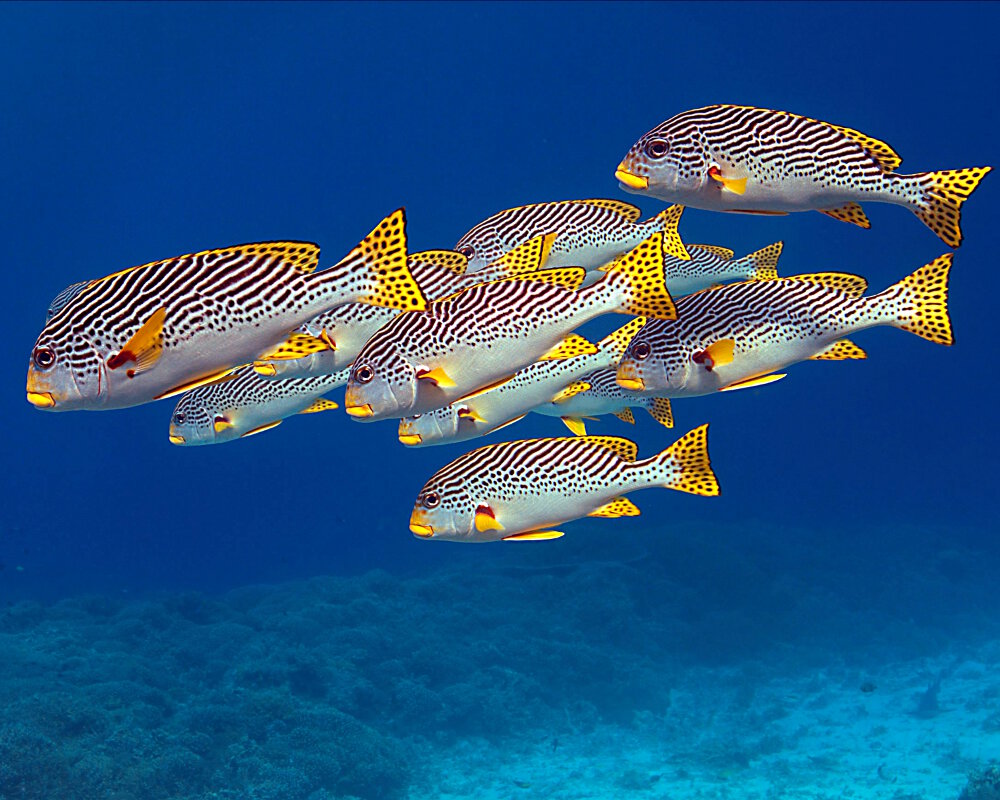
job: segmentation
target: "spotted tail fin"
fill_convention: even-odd
[[[664,236],[664,250],[667,255],[685,261],[690,260],[691,256],[680,236],[678,226],[685,207],[681,205],[673,205],[642,223],[646,232],[662,232]]]
[[[918,181],[921,191],[921,195],[914,212],[924,223],[950,247],[957,248],[963,239],[960,225],[961,207],[976,188],[984,176],[991,171],[991,167],[980,167],[955,170],[949,170],[924,173],[915,177]]]
[[[778,278],[777,264],[783,249],[783,242],[778,241],[745,256],[735,262],[733,266],[739,268],[748,280],[773,280]]]
[[[654,471],[652,483],[680,491],[703,496],[716,496],[720,494],[720,487],[711,466],[707,445],[707,435],[708,425],[706,424],[692,430],[662,452],[648,460],[634,463],[637,468],[652,467]]]
[[[618,293],[618,312],[667,320],[677,319],[677,312],[665,282],[664,247],[664,234],[658,231],[633,249],[602,269],[608,273],[605,279],[590,287],[596,291],[602,291],[606,285],[613,285]]]
[[[954,255],[948,252],[866,301],[873,305],[881,317],[894,326],[913,333],[937,344],[952,345],[954,341],[947,303],[949,274]]]

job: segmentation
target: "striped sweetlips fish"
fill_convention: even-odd
[[[676,313],[663,277],[664,236],[659,232],[611,264],[598,282],[580,290],[586,272],[581,268],[556,268],[478,285],[443,300],[431,303],[426,311],[402,313],[375,334],[357,356],[346,391],[345,411],[356,418],[369,420],[417,415],[458,401],[470,394],[508,380],[520,369],[537,360],[561,356],[560,344],[573,329],[605,313],[622,313],[672,319]]]
[[[691,260],[679,260],[668,256],[665,260],[666,283],[672,295],[676,297],[692,293],[725,282],[741,280],[769,280],[778,277],[777,264],[783,248],[783,242],[776,242],[736,260],[732,250],[712,245],[686,245]]]
[[[309,414],[338,408],[337,403],[324,397],[325,393],[345,384],[348,377],[348,370],[329,375],[283,380],[268,380],[261,377],[248,365],[227,376],[184,393],[180,398],[172,414],[169,431],[169,442],[179,445],[203,445],[218,444],[253,435],[276,427],[287,417],[297,414]]]
[[[525,242],[536,237],[544,237],[545,245],[544,267],[579,266],[593,271],[623,254],[658,231],[664,234],[670,250],[677,253],[677,257],[686,260],[688,256],[677,230],[683,206],[672,207],[645,221],[640,221],[641,211],[634,205],[613,199],[587,199],[540,203],[516,207],[499,212],[476,225],[460,238],[454,249],[468,257],[470,271],[481,270]]]
[[[635,336],[617,370],[617,383],[624,388],[675,397],[702,395],[716,391],[763,385],[785,376],[774,371],[806,359],[837,360],[866,358],[864,351],[842,336],[877,326],[890,326],[909,331],[938,344],[950,345],[954,342],[947,307],[948,278],[953,256],[947,253],[881,292],[864,298],[867,283],[862,277],[841,273],[817,273],[761,282],[738,283],[704,291],[678,300],[678,322],[665,325],[652,320]]]
[[[598,370],[583,377],[581,382],[586,387],[569,397],[535,407],[532,411],[543,415],[559,417],[575,435],[587,435],[585,420],[592,420],[606,414],[612,414],[628,424],[636,424],[632,408],[644,408],[658,423],[672,429],[674,422],[670,400],[624,389],[616,383],[616,367]]]
[[[38,408],[57,410],[122,408],[169,396],[216,379],[278,345],[292,330],[324,310],[349,302],[364,302],[402,309],[424,309],[426,300],[406,267],[405,213],[400,209],[385,219],[338,264],[314,274],[319,258],[318,245],[302,242],[272,242],[235,246],[177,257],[131,268],[88,283],[46,323],[33,348],[27,379],[27,399]]]
[[[622,495],[640,488],[663,487],[703,496],[717,496],[720,490],[709,460],[707,445],[707,424],[693,430],[656,456],[637,461],[637,446],[626,438],[594,436],[535,439],[488,445],[464,454],[434,474],[420,491],[410,518],[410,531],[420,538],[466,542],[549,539],[564,535],[550,527],[586,516],[613,518],[639,515],[639,509]]]
[[[398,314],[398,309],[379,307],[364,303],[350,303],[324,312],[301,326],[274,350],[255,360],[254,367],[261,376],[272,378],[296,378],[334,373],[350,365],[369,338]],[[410,255],[407,262],[410,271],[428,301],[442,298],[485,281],[496,280],[539,269],[544,253],[543,237],[537,237],[507,254],[487,269],[477,273],[468,273],[466,256],[453,251],[445,250],[421,251]]]
[[[618,166],[615,174],[624,190],[707,210],[772,214],[814,210],[867,229],[871,226],[859,203],[882,202],[907,207],[950,247],[961,244],[960,207],[991,168],[985,167],[906,174],[896,173],[902,159],[887,145],[858,131],[785,112],[738,105],[714,105],[678,114],[649,131],[636,142]]]
[[[533,363],[516,373],[509,381],[455,403],[420,415],[405,417],[399,422],[398,437],[403,444],[412,446],[444,444],[480,437],[518,421],[540,404],[567,400],[590,386],[579,378],[599,368],[615,368],[631,339],[646,321],[638,316],[594,345],[581,336],[570,334],[560,345],[557,357]]]

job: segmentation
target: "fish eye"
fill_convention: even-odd
[[[428,492],[423,495],[422,504],[425,508],[430,509],[437,507],[440,503],[440,496],[435,492]]]
[[[631,350],[634,357],[639,360],[645,360],[651,355],[651,347],[646,341],[639,341],[632,344]]]
[[[667,153],[669,149],[668,143],[665,140],[657,138],[652,140],[645,145],[645,153],[650,157],[656,159],[663,158]]]
[[[370,382],[374,377],[374,371],[372,367],[366,364],[362,364],[355,368],[354,375],[355,380],[363,384]]]
[[[475,257],[475,248],[470,245],[465,245],[456,251],[465,256],[466,258],[471,259]]]
[[[176,425],[184,425],[186,418],[185,414],[181,412],[176,412],[172,417],[172,422]]]
[[[32,358],[36,367],[42,370],[50,368],[56,362],[56,356],[53,350],[47,347],[39,347],[34,350]]]

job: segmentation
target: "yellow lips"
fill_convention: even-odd
[[[398,437],[400,442],[406,445],[416,445],[422,443],[422,438],[420,434],[400,434]]]
[[[409,526],[410,531],[415,535],[426,538],[433,536],[433,527],[411,522]]]
[[[644,389],[644,382],[641,378],[635,377],[624,377],[619,374],[616,377],[616,383],[621,387],[629,390],[640,391]]]
[[[276,375],[276,368],[271,364],[267,362],[254,362],[253,368],[256,373],[266,377],[270,377]]]
[[[55,407],[56,403],[50,392],[42,392],[42,393],[27,391],[27,401],[38,408],[50,408]]]
[[[175,434],[169,434],[169,441],[173,444],[178,445],[182,445],[186,443],[185,437]]]
[[[349,405],[345,406],[346,413],[351,416],[361,418],[371,417],[374,413],[369,403],[364,405],[354,406]]]
[[[621,183],[630,188],[640,190],[644,190],[648,189],[648,178],[635,175],[628,171],[623,161],[617,168],[615,172],[615,176]]]

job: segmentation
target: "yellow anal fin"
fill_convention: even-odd
[[[130,379],[151,369],[161,357],[163,349],[163,330],[166,313],[165,307],[158,308],[116,354],[107,360],[108,369],[114,370],[127,364],[135,365],[126,370],[126,374]]]
[[[306,408],[299,412],[301,414],[308,414],[337,409],[339,406],[336,402],[325,398],[318,398]]]
[[[542,531],[534,531],[510,535],[502,538],[502,541],[531,541],[556,539],[564,536],[564,532],[552,530],[546,530]]]
[[[408,263],[412,271],[415,266],[425,264],[443,268],[457,275],[464,275],[468,266],[468,257],[461,253],[450,250],[428,250],[409,254]]]
[[[619,497],[591,512],[586,516],[605,518],[614,518],[630,516],[639,516],[641,512],[631,501],[623,497]]]
[[[833,343],[822,351],[810,357],[810,360],[859,360],[868,358],[866,352],[848,339],[842,339]]]
[[[609,210],[620,215],[630,222],[637,222],[641,215],[641,210],[634,205],[627,202],[604,198],[590,198],[592,199],[576,200],[570,202]]]
[[[542,270],[544,266],[556,237],[557,233],[546,233],[532,238],[522,243],[490,264],[489,266],[501,269],[507,276],[518,276],[523,274]]]
[[[580,335],[570,334],[538,359],[539,361],[552,360],[560,360],[572,358],[582,355],[598,353],[598,347]]]
[[[672,407],[669,399],[663,398],[653,398],[647,408],[649,414],[659,423],[668,429],[674,427],[674,417],[672,411]]]
[[[566,427],[576,436],[586,436],[587,434],[585,423],[581,418],[564,416],[565,417],[559,417]]]
[[[822,272],[784,277],[779,280],[801,281],[814,283],[843,292],[850,297],[857,298],[862,296],[867,289],[868,283],[866,279],[860,276],[848,273],[830,272]]]
[[[307,333],[295,332],[273,350],[259,357],[258,361],[262,362],[288,360],[303,358],[318,352],[334,349],[328,335],[318,337]]]
[[[443,368],[437,367],[432,369],[418,370],[416,377],[420,380],[426,380],[442,388],[452,388],[456,386],[455,382],[447,373]]]
[[[498,427],[493,428],[493,432],[497,431],[514,424],[524,418],[527,414],[521,414],[497,426]]]
[[[155,400],[165,399],[201,386],[212,383],[235,379],[236,375],[232,374],[240,367],[231,367],[207,375],[176,386],[154,397]]]
[[[785,378],[787,374],[778,374],[776,373],[767,375],[750,378],[733,383],[720,389],[719,391],[731,391],[741,389],[757,387],[769,384]]]
[[[261,425],[242,434],[240,438],[246,438],[266,431],[274,428],[281,424],[282,420],[281,419]]]
[[[852,202],[848,202],[841,206],[829,209],[820,209],[820,212],[835,219],[855,225],[865,229],[870,229],[871,225],[869,220],[859,204]]]
[[[732,260],[735,254],[733,250],[715,245],[695,244],[688,244],[687,246],[688,250],[695,249],[710,253],[726,260]]]
[[[629,424],[635,424],[635,418],[631,408],[626,407],[617,411],[613,412],[614,416]]]
[[[552,398],[551,402],[556,403],[562,403],[575,396],[590,389],[592,385],[588,382],[580,380],[571,383],[560,391]]]
[[[883,171],[892,172],[898,168],[901,163],[902,159],[890,146],[883,142],[853,129],[835,125],[830,125],[835,129],[855,142],[875,160]]]

